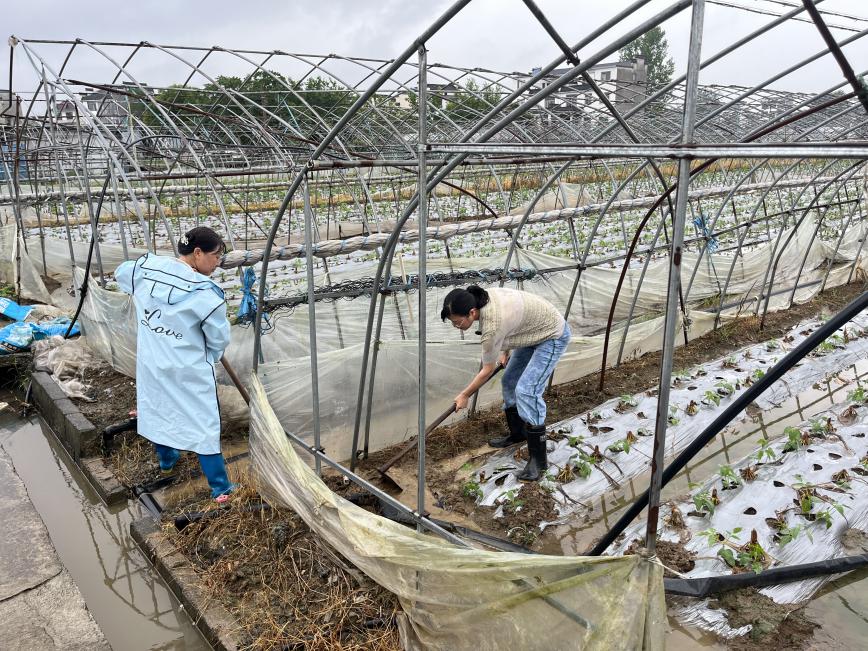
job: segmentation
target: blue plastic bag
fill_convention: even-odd
[[[30,306],[22,306],[8,298],[0,297],[0,313],[5,317],[14,321],[23,321],[34,307]]]
[[[56,335],[65,335],[71,321],[70,317],[57,317],[57,318],[37,324],[29,324],[33,333],[34,340],[38,341]],[[78,322],[76,323],[69,335],[72,336],[80,334]]]
[[[0,355],[14,354],[28,350],[33,340],[33,333],[30,324],[15,322],[0,329]]]

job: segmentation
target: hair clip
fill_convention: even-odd
[[[185,246],[189,245],[189,241],[187,235],[185,234],[179,239],[180,244],[185,245]]]

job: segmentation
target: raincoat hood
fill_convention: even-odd
[[[185,263],[176,258],[147,254],[140,259],[138,264],[140,272],[134,281],[150,281],[153,285],[149,293],[152,298],[169,305],[175,305],[196,296],[198,292],[213,292],[220,300],[224,300],[224,291],[208,277],[197,272]]]

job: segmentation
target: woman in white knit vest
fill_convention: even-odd
[[[482,368],[467,387],[454,398],[457,409],[463,409],[472,395],[481,387],[499,362],[505,366],[502,387],[505,413],[509,430],[506,435],[488,442],[494,447],[504,447],[527,440],[530,461],[517,479],[536,482],[547,468],[545,426],[546,406],[542,396],[550,376],[569,342],[571,334],[569,326],[556,308],[547,301],[528,292],[503,288],[483,289],[472,284],[466,289],[454,289],[445,297],[441,315],[443,322],[447,319],[457,328],[467,331],[478,320],[482,346]]]

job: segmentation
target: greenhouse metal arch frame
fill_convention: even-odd
[[[121,203],[131,204],[146,248],[155,248],[156,219],[173,249],[176,227],[163,205],[173,197],[211,196],[234,248],[222,261],[225,269],[262,263],[254,337],[253,369],[260,363],[262,318],[274,299],[266,297],[270,261],[305,257],[316,459],[325,461],[319,439],[316,303],[321,299],[314,284],[314,262],[350,250],[378,251],[363,345],[350,468],[368,447],[378,349],[387,296],[403,290],[390,286],[397,245],[417,241],[423,253],[429,241],[450,239],[447,227],[427,228],[429,203],[437,207],[439,186],[450,183],[481,206],[489,200],[465,179],[486,178],[486,188],[493,183],[508,213],[516,192],[508,174],[538,176],[538,191],[507,226],[496,217],[455,223],[469,233],[504,229],[511,235],[498,282],[507,282],[513,258],[531,224],[565,224],[573,265],[538,269],[539,273],[575,272],[564,314],[568,319],[587,271],[620,261],[625,275],[633,257],[641,258],[641,272],[622,321],[616,364],[622,362],[648,268],[659,253],[692,246],[697,251],[687,286],[669,285],[682,302],[665,308],[664,360],[671,353],[679,310],[686,338],[688,313],[705,295],[690,296],[696,277],[711,257],[710,241],[734,234],[731,263],[721,274],[714,326],[718,326],[738,260],[760,243],[771,241],[774,253],[753,310],[765,317],[773,292],[785,291],[794,302],[807,257],[801,259],[795,283],[778,289],[774,271],[795,237],[782,235],[789,224],[802,225],[813,211],[820,215],[809,237],[811,242],[837,223],[840,228],[821,279],[810,281],[825,287],[847,228],[864,223],[864,92],[852,85],[853,71],[844,71],[844,81],[820,93],[798,94],[772,90],[769,85],[826,54],[841,62],[841,48],[865,36],[864,24],[834,25],[853,33],[752,88],[698,86],[699,71],[813,7],[812,2],[776,15],[765,25],[708,58],[701,59],[702,2],[676,1],[622,37],[603,43],[610,29],[650,3],[637,1],[570,48],[534,2],[523,2],[563,54],[529,77],[429,64],[425,45],[470,2],[456,2],[394,61],[159,45],[15,40],[10,51],[23,50],[41,80],[17,128],[2,127],[5,177],[23,231],[22,207],[35,207],[46,270],[42,208],[53,204],[62,213],[71,264],[75,262],[68,202],[84,201],[101,274],[98,231],[102,226],[91,181],[103,169],[111,189],[102,193],[116,209],[124,258],[129,256]],[[691,7],[695,25],[687,73],[623,111],[605,100],[607,89],[592,89],[604,106],[589,108],[579,122],[552,104],[569,84],[588,78],[588,70],[640,34]],[[244,186],[286,188],[285,176],[291,179],[261,249],[238,248],[224,200],[226,192],[242,209]],[[323,242],[309,191],[327,175],[329,189],[353,177],[358,189],[348,199],[362,215],[367,236]],[[301,79],[323,73],[354,99],[326,109],[267,67],[281,58],[309,67]],[[84,85],[66,73],[83,50],[97,54],[112,70],[108,93],[95,111],[78,98],[75,88]],[[173,59],[184,72],[175,102],[153,96],[132,67],[139,58],[159,54]],[[427,254],[418,262],[418,295],[420,478],[424,477]],[[498,92],[495,99],[479,90],[465,91],[475,100],[459,119],[443,110],[443,98],[429,91],[429,78],[450,82],[476,77]],[[584,166],[607,177],[610,190],[598,183],[599,203],[579,200],[571,209],[561,180]],[[362,172],[396,171],[395,193],[396,221],[384,229],[373,179]],[[240,85],[230,88],[205,67],[221,55],[250,66]],[[600,257],[594,246],[617,213],[626,252]],[[302,108],[291,114],[244,89],[255,76],[275,82],[277,99]],[[304,244],[278,245],[281,226],[299,206],[304,217]],[[127,114],[127,133],[112,123],[105,109],[125,96],[127,106],[140,101],[145,112]],[[29,153],[32,178],[22,180],[13,172],[22,140],[40,143]],[[212,85],[201,108],[186,102],[181,94],[198,77]],[[630,244],[623,211],[637,207],[647,211]],[[380,99],[416,94],[415,111],[395,111]],[[705,229],[683,242],[687,211],[698,211]],[[723,219],[726,208],[747,197],[749,218]],[[58,66],[40,50],[53,44],[70,47]],[[616,292],[604,334],[616,336],[615,315],[623,307]],[[561,196],[558,214],[537,207],[548,193]],[[75,120],[60,120],[60,96],[75,106]],[[709,218],[703,214],[701,203],[708,195],[721,199]],[[862,241],[849,264],[848,281],[856,272]],[[154,208],[154,222],[140,207],[142,197]],[[363,70],[354,82],[341,66]],[[764,224],[768,233],[748,236],[755,224]],[[585,233],[576,227],[575,218],[588,218]],[[552,80],[552,73],[566,62],[568,71]],[[404,229],[416,212],[417,231]],[[809,20],[822,22],[823,11],[814,11]],[[121,58],[109,53],[117,47],[127,50]],[[422,494],[415,515],[425,514]],[[245,209],[246,220],[265,230]],[[36,115],[44,102],[47,120]],[[690,164],[705,158],[703,171]],[[411,192],[402,206],[402,191]]]

